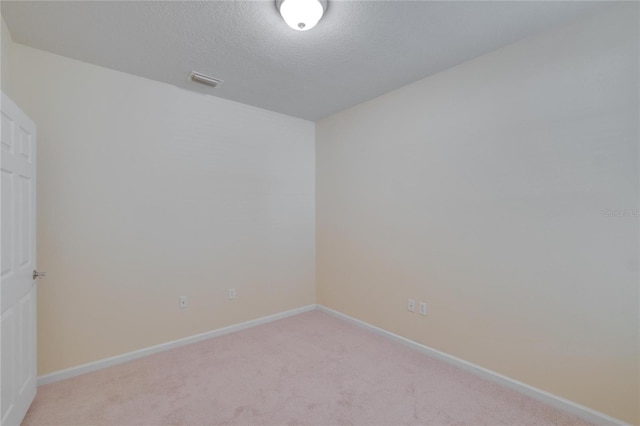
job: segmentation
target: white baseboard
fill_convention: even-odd
[[[153,354],[180,347],[214,337],[231,333],[260,325],[291,316],[314,310],[316,308],[315,304],[306,306],[271,315],[203,333],[183,338],[112,357],[58,371],[41,376],[39,376],[37,382],[39,386],[70,378],[83,374],[130,361]]]
[[[453,356],[429,347],[367,323],[321,305],[309,305],[287,311],[180,339],[89,363],[63,370],[58,371],[38,377],[38,386],[48,384],[137,359],[142,357],[161,352],[218,336],[224,335],[316,309],[329,314],[413,348],[431,357],[454,365],[460,368],[533,398],[546,404],[575,415],[585,420],[598,425],[617,425],[628,426],[627,423],[579,404],[526,384]]]
[[[316,305],[317,309],[329,314],[413,348],[431,357],[454,365],[462,369],[511,389],[566,412],[598,425],[620,425],[629,426],[625,422],[579,404],[518,381],[461,359],[416,342],[331,309],[321,305]]]

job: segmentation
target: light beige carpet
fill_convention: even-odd
[[[424,355],[405,346],[318,311],[313,311],[239,332],[215,338],[74,378],[41,387],[23,425],[202,425],[225,424],[256,425],[397,425],[404,424],[449,425],[580,425],[588,423],[512,391]]]

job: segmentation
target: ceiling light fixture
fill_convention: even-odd
[[[326,0],[277,0],[276,2],[279,12],[287,24],[292,28],[299,31],[306,31],[314,27],[322,17],[326,9],[327,4]]]

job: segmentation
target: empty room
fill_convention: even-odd
[[[1,12],[1,262],[0,425],[435,425],[640,425],[640,1],[410,1],[392,0],[66,1],[2,1]]]

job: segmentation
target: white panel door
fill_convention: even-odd
[[[0,262],[0,303],[1,307],[0,370],[0,425],[12,426],[20,424],[36,394],[36,291],[34,277],[36,254],[35,168],[36,138],[35,125],[5,94],[1,92],[0,117],[0,160],[1,166],[0,237],[1,241]]]

